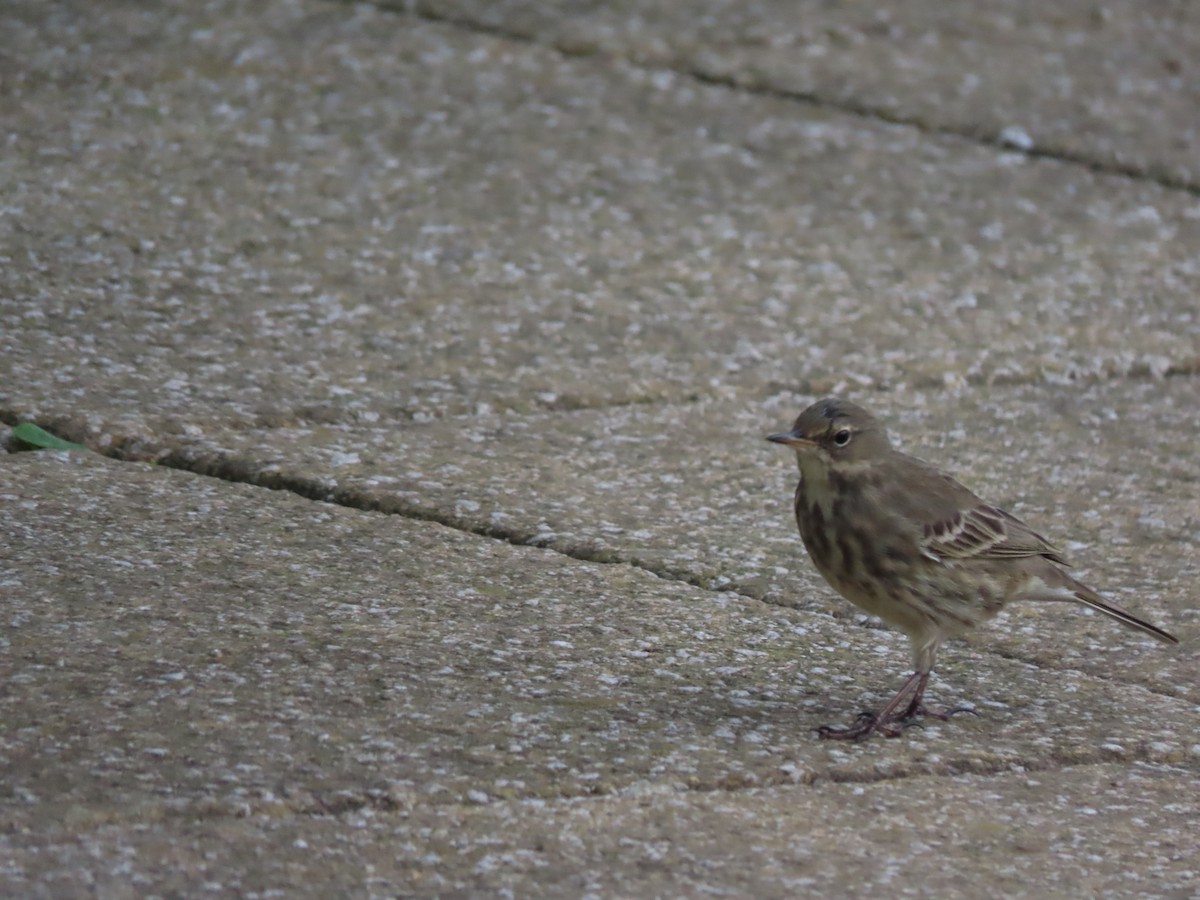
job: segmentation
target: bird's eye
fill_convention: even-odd
[[[834,436],[834,442],[837,447],[844,447],[849,443],[851,438],[851,432],[847,429],[841,429]]]

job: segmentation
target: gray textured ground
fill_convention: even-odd
[[[105,3],[17,1],[0,9],[0,423],[33,420],[100,452],[0,454],[0,894],[7,896],[750,896],[940,894],[1190,896],[1199,891],[1200,699],[1195,588],[1200,561],[1200,200],[1196,159],[1200,22],[1190,4],[993,4],[979,15],[920,0],[875,9],[778,3]],[[835,598],[809,567],[789,517],[794,464],[763,439],[819,394],[836,391],[873,407],[906,449],[939,462],[1060,544],[1083,578],[1180,635],[1183,645],[1165,649],[1076,608],[1021,608],[941,654],[933,700],[981,713],[855,746],[819,743],[813,729],[882,701],[906,671],[906,643]]]

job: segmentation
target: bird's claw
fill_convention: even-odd
[[[912,727],[924,728],[921,718],[933,718],[947,722],[952,716],[963,713],[979,716],[978,712],[973,709],[961,706],[943,710],[931,710],[918,703],[908,709],[900,716],[886,720],[871,712],[862,712],[856,717],[855,724],[847,727],[826,725],[818,728],[817,732],[819,739],[863,741],[875,733],[891,738],[901,736],[906,729]]]
[[[827,725],[819,727],[817,731],[818,737],[825,740],[848,740],[858,742],[864,741],[874,733],[878,732],[886,737],[898,737],[903,732],[905,725],[897,721],[882,721],[876,713],[864,712],[859,714],[854,725],[843,727]]]

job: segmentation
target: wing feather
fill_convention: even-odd
[[[921,549],[924,554],[940,559],[997,559],[1041,556],[1063,565],[1068,565],[1055,547],[1014,516],[995,506],[983,504],[966,509],[962,509],[945,518],[924,525]]]

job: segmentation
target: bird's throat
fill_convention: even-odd
[[[802,477],[804,498],[809,506],[818,506],[827,518],[831,513],[834,502],[834,497],[831,487],[830,473],[828,461],[814,454],[797,454],[798,466]]]

